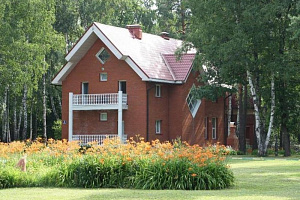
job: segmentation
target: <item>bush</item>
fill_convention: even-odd
[[[11,143],[10,148],[5,146],[10,153],[0,152],[0,157],[8,157],[8,161],[0,168],[0,188],[39,186],[64,187],[105,188],[126,188],[149,189],[182,189],[186,190],[205,189],[221,189],[226,188],[232,185],[234,178],[232,173],[227,167],[224,156],[231,152],[226,147],[219,145],[215,145],[203,148],[196,145],[191,146],[184,142],[174,141],[174,144],[168,143],[161,143],[157,140],[150,143],[142,141],[136,142],[131,140],[124,144],[109,140],[105,141],[103,146],[92,144],[80,147],[74,142],[59,141],[49,140],[47,146],[37,141],[24,146],[20,143]],[[27,172],[22,172],[14,166],[17,161],[20,153],[26,150],[28,159]]]
[[[36,185],[33,179],[25,173],[24,173],[18,169],[17,169],[13,167],[5,167],[0,170],[0,188],[22,187],[27,187],[34,186]]]
[[[61,129],[62,125],[62,120],[58,119],[59,120],[54,121],[54,123],[52,127],[52,129],[54,132],[54,138],[59,140],[61,139],[62,127]]]
[[[258,156],[256,155],[258,155],[258,151],[259,150],[256,149],[252,150],[252,155]]]

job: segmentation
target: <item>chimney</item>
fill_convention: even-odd
[[[127,25],[126,27],[129,31],[133,37],[134,38],[136,38],[140,40],[142,39],[142,30],[140,25],[136,24],[134,25]]]
[[[160,35],[161,37],[167,40],[171,39],[169,37],[169,33],[167,32],[161,32]]]

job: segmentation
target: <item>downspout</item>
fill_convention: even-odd
[[[146,102],[146,108],[147,106],[146,113],[146,130],[147,128],[146,133],[146,142],[150,141],[149,140],[149,93],[151,89],[155,87],[155,85],[153,85],[153,86],[147,89],[146,92],[146,99],[147,97]],[[146,85],[147,87],[147,82]]]

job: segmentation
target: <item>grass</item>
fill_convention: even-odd
[[[225,200],[227,199],[256,200],[258,199],[271,200],[281,199],[279,200],[295,199],[299,199],[300,195],[300,160],[270,159],[269,158],[260,160],[256,159],[250,159],[239,157],[228,158],[228,161],[236,177],[235,186],[229,189],[209,191],[190,191],[168,190],[159,190],[159,191],[119,189],[77,189],[55,188],[17,188],[0,190],[0,199],[11,200],[21,200],[42,199],[40,200],[64,199],[68,200],[73,199],[77,200],[86,199],[90,200],[103,199],[120,199],[124,200],[137,199],[200,199],[206,200],[215,199]]]

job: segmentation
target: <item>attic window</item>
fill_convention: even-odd
[[[96,56],[103,65],[110,57],[110,54],[108,52],[105,48],[101,48],[100,50],[96,55]]]
[[[186,99],[189,109],[193,117],[194,118],[197,112],[199,107],[200,107],[201,101],[201,100],[195,98],[194,93],[193,95],[192,91],[195,87],[195,85],[193,85]]]

